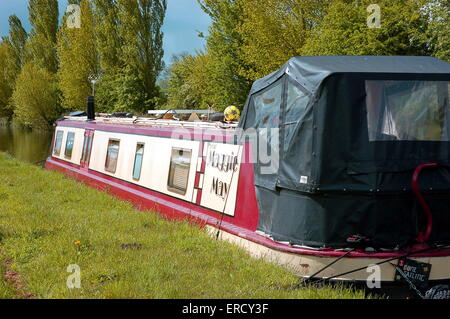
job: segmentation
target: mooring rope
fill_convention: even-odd
[[[216,240],[220,239],[219,238],[220,233],[222,224],[226,209],[228,201],[229,195],[231,192],[232,187],[233,183],[234,175],[235,175],[235,171],[233,168],[233,170],[230,183],[230,189],[226,197],[223,211],[222,211],[220,220],[218,224],[218,228],[216,236]],[[238,154],[240,153],[239,151]],[[240,165],[239,168],[240,170]]]
[[[314,280],[315,276],[327,269],[339,261],[346,257],[352,252],[356,249],[354,248],[352,248],[352,249],[348,251],[343,255],[338,258],[315,273],[308,278],[303,281],[302,282],[303,285],[307,284],[312,280]],[[300,283],[296,285],[299,289]]]
[[[425,249],[419,250],[412,252],[407,253],[403,255],[391,258],[385,260],[375,264],[376,265],[378,266],[392,261],[408,257],[413,255],[430,251],[444,247],[442,246],[432,246],[434,247],[429,247]],[[313,282],[311,284],[315,285],[321,283],[340,277],[356,272],[366,269],[369,265],[363,267],[346,272],[329,277],[320,279]]]

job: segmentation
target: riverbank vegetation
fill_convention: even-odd
[[[96,90],[97,110],[103,112],[125,111],[141,114],[153,108],[213,108],[220,111],[232,104],[242,108],[253,81],[274,71],[292,57],[299,55],[417,55],[434,56],[450,62],[450,0],[378,0],[380,25],[375,24],[378,13],[371,0],[197,0],[213,22],[208,30],[202,30],[197,34],[205,39],[205,48],[194,54],[183,53],[173,57],[171,66],[163,66],[163,37],[162,28],[167,7],[167,0],[140,1],[136,0],[69,0],[69,4],[78,4],[81,10],[80,21],[76,20],[76,11],[68,11],[58,25],[58,0],[29,0],[29,21],[32,27],[28,34],[17,16],[9,17],[10,33],[0,42],[0,116],[15,117],[24,125],[32,127],[50,126],[59,114],[84,108],[86,97],[92,93],[88,77],[92,74],[102,75]],[[29,95],[35,96],[38,103],[31,103]]]
[[[20,162],[0,152],[0,298],[232,298],[364,298],[364,293],[345,288],[291,288],[299,280],[288,271],[276,265],[252,258],[239,248],[225,242],[217,241],[200,228],[181,221],[171,223],[153,213],[137,211],[129,204],[113,198],[102,192],[88,188],[57,173],[48,171]],[[79,265],[81,272],[81,289],[68,289],[67,284],[69,265]]]
[[[160,95],[156,80],[164,65],[162,60],[163,54],[162,44],[163,36],[161,31],[167,6],[167,0],[140,1],[134,0],[68,0],[69,6],[60,23],[58,0],[28,0],[30,32],[26,31],[20,19],[14,15],[9,18],[10,31],[8,36],[2,38],[0,45],[0,117],[14,118],[23,125],[34,128],[48,128],[61,114],[85,108],[87,96],[91,94],[91,84],[88,78],[92,75],[100,76],[102,80],[97,84],[97,112],[128,111],[142,113],[155,107]]]
[[[331,1],[313,0],[198,0],[205,12],[211,16],[213,22],[206,37],[206,45],[204,50],[195,54],[186,54],[176,57],[166,73],[166,83],[169,105],[184,105],[192,108],[212,106],[216,109],[221,110],[231,104],[243,107],[252,82],[275,71],[293,56],[306,55],[401,55],[434,56],[450,62],[450,1],[446,0],[335,0]],[[380,27],[369,27],[375,18],[376,11],[369,8],[373,3],[380,7]]]

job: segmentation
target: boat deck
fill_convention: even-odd
[[[143,117],[124,118],[100,116],[90,123],[102,124],[121,125],[134,126],[158,128],[187,128],[209,129],[232,130],[236,129],[238,124],[236,123],[226,123],[218,121],[185,121],[170,119],[163,119]],[[62,120],[66,121],[83,122],[87,122],[87,116],[81,117],[65,116]]]

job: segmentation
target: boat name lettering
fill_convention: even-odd
[[[224,200],[225,200],[230,189],[230,185],[220,180],[216,177],[214,177],[212,182],[211,193],[212,193],[221,198]]]
[[[233,153],[229,154],[221,154],[215,151],[216,150],[211,150],[208,159],[208,165],[216,168],[220,170],[218,171],[227,172],[232,171],[236,172],[238,169],[238,156]]]

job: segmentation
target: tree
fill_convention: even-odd
[[[56,78],[56,74],[58,66],[56,51],[56,42],[58,26],[58,4],[57,0],[29,0],[29,18],[32,29],[28,41],[25,46],[25,55],[21,71],[17,78],[11,101],[14,106],[14,114],[19,123],[32,128],[48,128],[61,112],[59,102]]]
[[[369,8],[374,2],[369,0],[337,0],[331,1],[313,0],[197,0],[202,8],[212,18],[212,24],[206,37],[207,43],[204,53],[198,53],[194,56],[183,56],[173,63],[163,84],[168,98],[168,107],[202,107],[212,105],[219,111],[231,104],[243,106],[252,82],[276,70],[289,59],[297,55],[428,55],[450,60],[450,0],[380,0],[375,3],[381,7],[381,28],[372,27],[367,21],[371,14]],[[199,72],[203,72],[204,76],[199,76]]]
[[[123,62],[137,74],[143,85],[145,91],[149,99],[157,96],[156,81],[164,66],[162,59],[164,54],[163,47],[163,34],[161,30],[164,20],[167,7],[167,0],[118,0],[119,13],[118,18],[121,22],[117,28],[124,41],[120,56]],[[151,104],[150,108],[155,108]],[[147,111],[143,108],[142,111]]]
[[[155,102],[159,96],[160,92],[156,84],[157,79],[163,68],[163,51],[162,44],[163,34],[161,30],[164,20],[167,7],[167,0],[95,0],[96,31],[100,58],[100,63],[103,73],[103,78],[100,82],[98,89],[100,108],[106,110],[112,110],[129,105],[133,105],[133,111],[143,113],[155,107]],[[118,102],[124,97],[128,96],[131,89],[143,90],[144,94],[138,91],[134,92],[133,102],[123,103]],[[108,105],[105,97],[109,97],[110,101],[121,104],[117,107],[109,101]],[[142,98],[138,103],[134,97]],[[122,87],[110,87],[114,84]],[[114,97],[110,94],[120,94]]]
[[[426,44],[416,35],[423,31],[423,20],[420,14],[420,5],[418,1],[412,0],[399,0],[394,2],[387,0],[376,1],[381,9],[381,28],[369,28],[367,24],[368,13],[367,8],[374,1],[366,0],[349,1],[337,0],[332,2],[322,22],[313,32],[311,37],[300,52],[305,55],[427,55]]]
[[[11,65],[12,71],[15,73],[14,80],[17,75],[22,67],[25,61],[25,48],[28,37],[26,30],[24,29],[20,20],[16,15],[9,16],[9,36],[4,38],[4,42],[9,46],[11,58],[13,59],[13,65]]]
[[[25,64],[16,81],[16,87],[12,96],[12,101],[15,107],[15,115],[21,124],[33,128],[49,128],[57,118],[61,111],[58,106],[58,97],[57,84],[54,75],[44,68],[38,66],[31,62]]]
[[[242,108],[244,104],[251,86],[251,82],[243,75],[249,67],[242,59],[242,48],[244,40],[238,30],[239,25],[242,23],[243,11],[242,5],[246,0],[198,0],[203,10],[211,17],[212,21],[207,38],[206,55],[210,56],[206,69],[208,86],[207,95],[204,99],[207,104],[213,106],[217,110],[223,110],[229,105],[233,104]]]
[[[124,41],[118,31],[118,24],[119,24],[117,0],[94,0],[94,9],[95,29],[100,66],[102,70],[105,74],[113,74],[123,67],[120,57],[121,48],[124,46]]]
[[[255,0],[247,0],[243,2],[243,21],[238,29],[239,34],[244,40],[242,47],[242,59],[250,68],[240,70],[242,75],[253,81],[257,79],[265,76],[276,70],[294,56],[300,55],[303,47],[310,36],[311,32],[321,21],[329,4],[329,1],[315,0],[267,0],[263,1]]]
[[[3,37],[0,51],[0,79],[1,83],[0,94],[0,116],[6,117],[11,120],[13,113],[13,107],[10,99],[15,85],[16,79],[24,63],[25,47],[28,35],[22,25],[20,20],[17,16],[13,15],[9,17],[9,34],[7,37]]]
[[[94,74],[98,72],[98,60],[94,28],[94,19],[91,5],[89,0],[83,0],[80,2],[81,16],[81,28],[71,28],[67,25],[65,17],[63,23],[58,33],[58,40],[57,44],[59,63],[58,76],[59,88],[62,94],[62,108],[65,110],[73,110],[83,108],[86,102],[86,98],[91,94],[91,84],[88,80],[89,75]]]
[[[27,52],[27,62],[32,61],[41,67],[52,73],[56,73],[58,67],[56,49],[58,25],[58,19],[59,15],[58,8],[58,0],[29,0],[29,20],[32,28],[26,50]]]
[[[94,0],[94,20],[96,40],[96,44],[98,55],[100,68],[102,72],[101,77],[96,90],[96,110],[103,113],[113,112],[119,98],[115,94],[115,88],[120,73],[124,66],[120,58],[120,53],[121,49],[124,45],[124,41],[118,31],[118,24],[119,24],[117,0]]]
[[[423,42],[427,43],[428,54],[433,55],[446,61],[450,62],[450,0],[421,0],[421,5],[420,14],[426,25],[423,32],[418,32],[417,37],[421,38]]]
[[[97,110],[100,112],[132,112],[141,114],[144,110],[148,110],[151,106],[151,102],[148,97],[143,86],[143,82],[139,79],[139,75],[135,71],[128,67],[124,67],[126,68],[114,74],[105,74],[99,83],[99,89],[97,91],[96,96]]]
[[[208,75],[207,66],[211,57],[199,51],[195,56],[185,53],[172,57],[172,64],[168,70],[168,75],[166,80],[167,88],[165,91],[168,100],[166,106],[168,109],[205,109],[209,106],[207,101],[208,95]]]
[[[9,80],[9,60],[11,55],[9,46],[6,42],[1,42],[0,45],[0,117],[4,117],[11,118],[12,114],[12,111],[10,107],[10,98],[12,94],[12,86]]]

